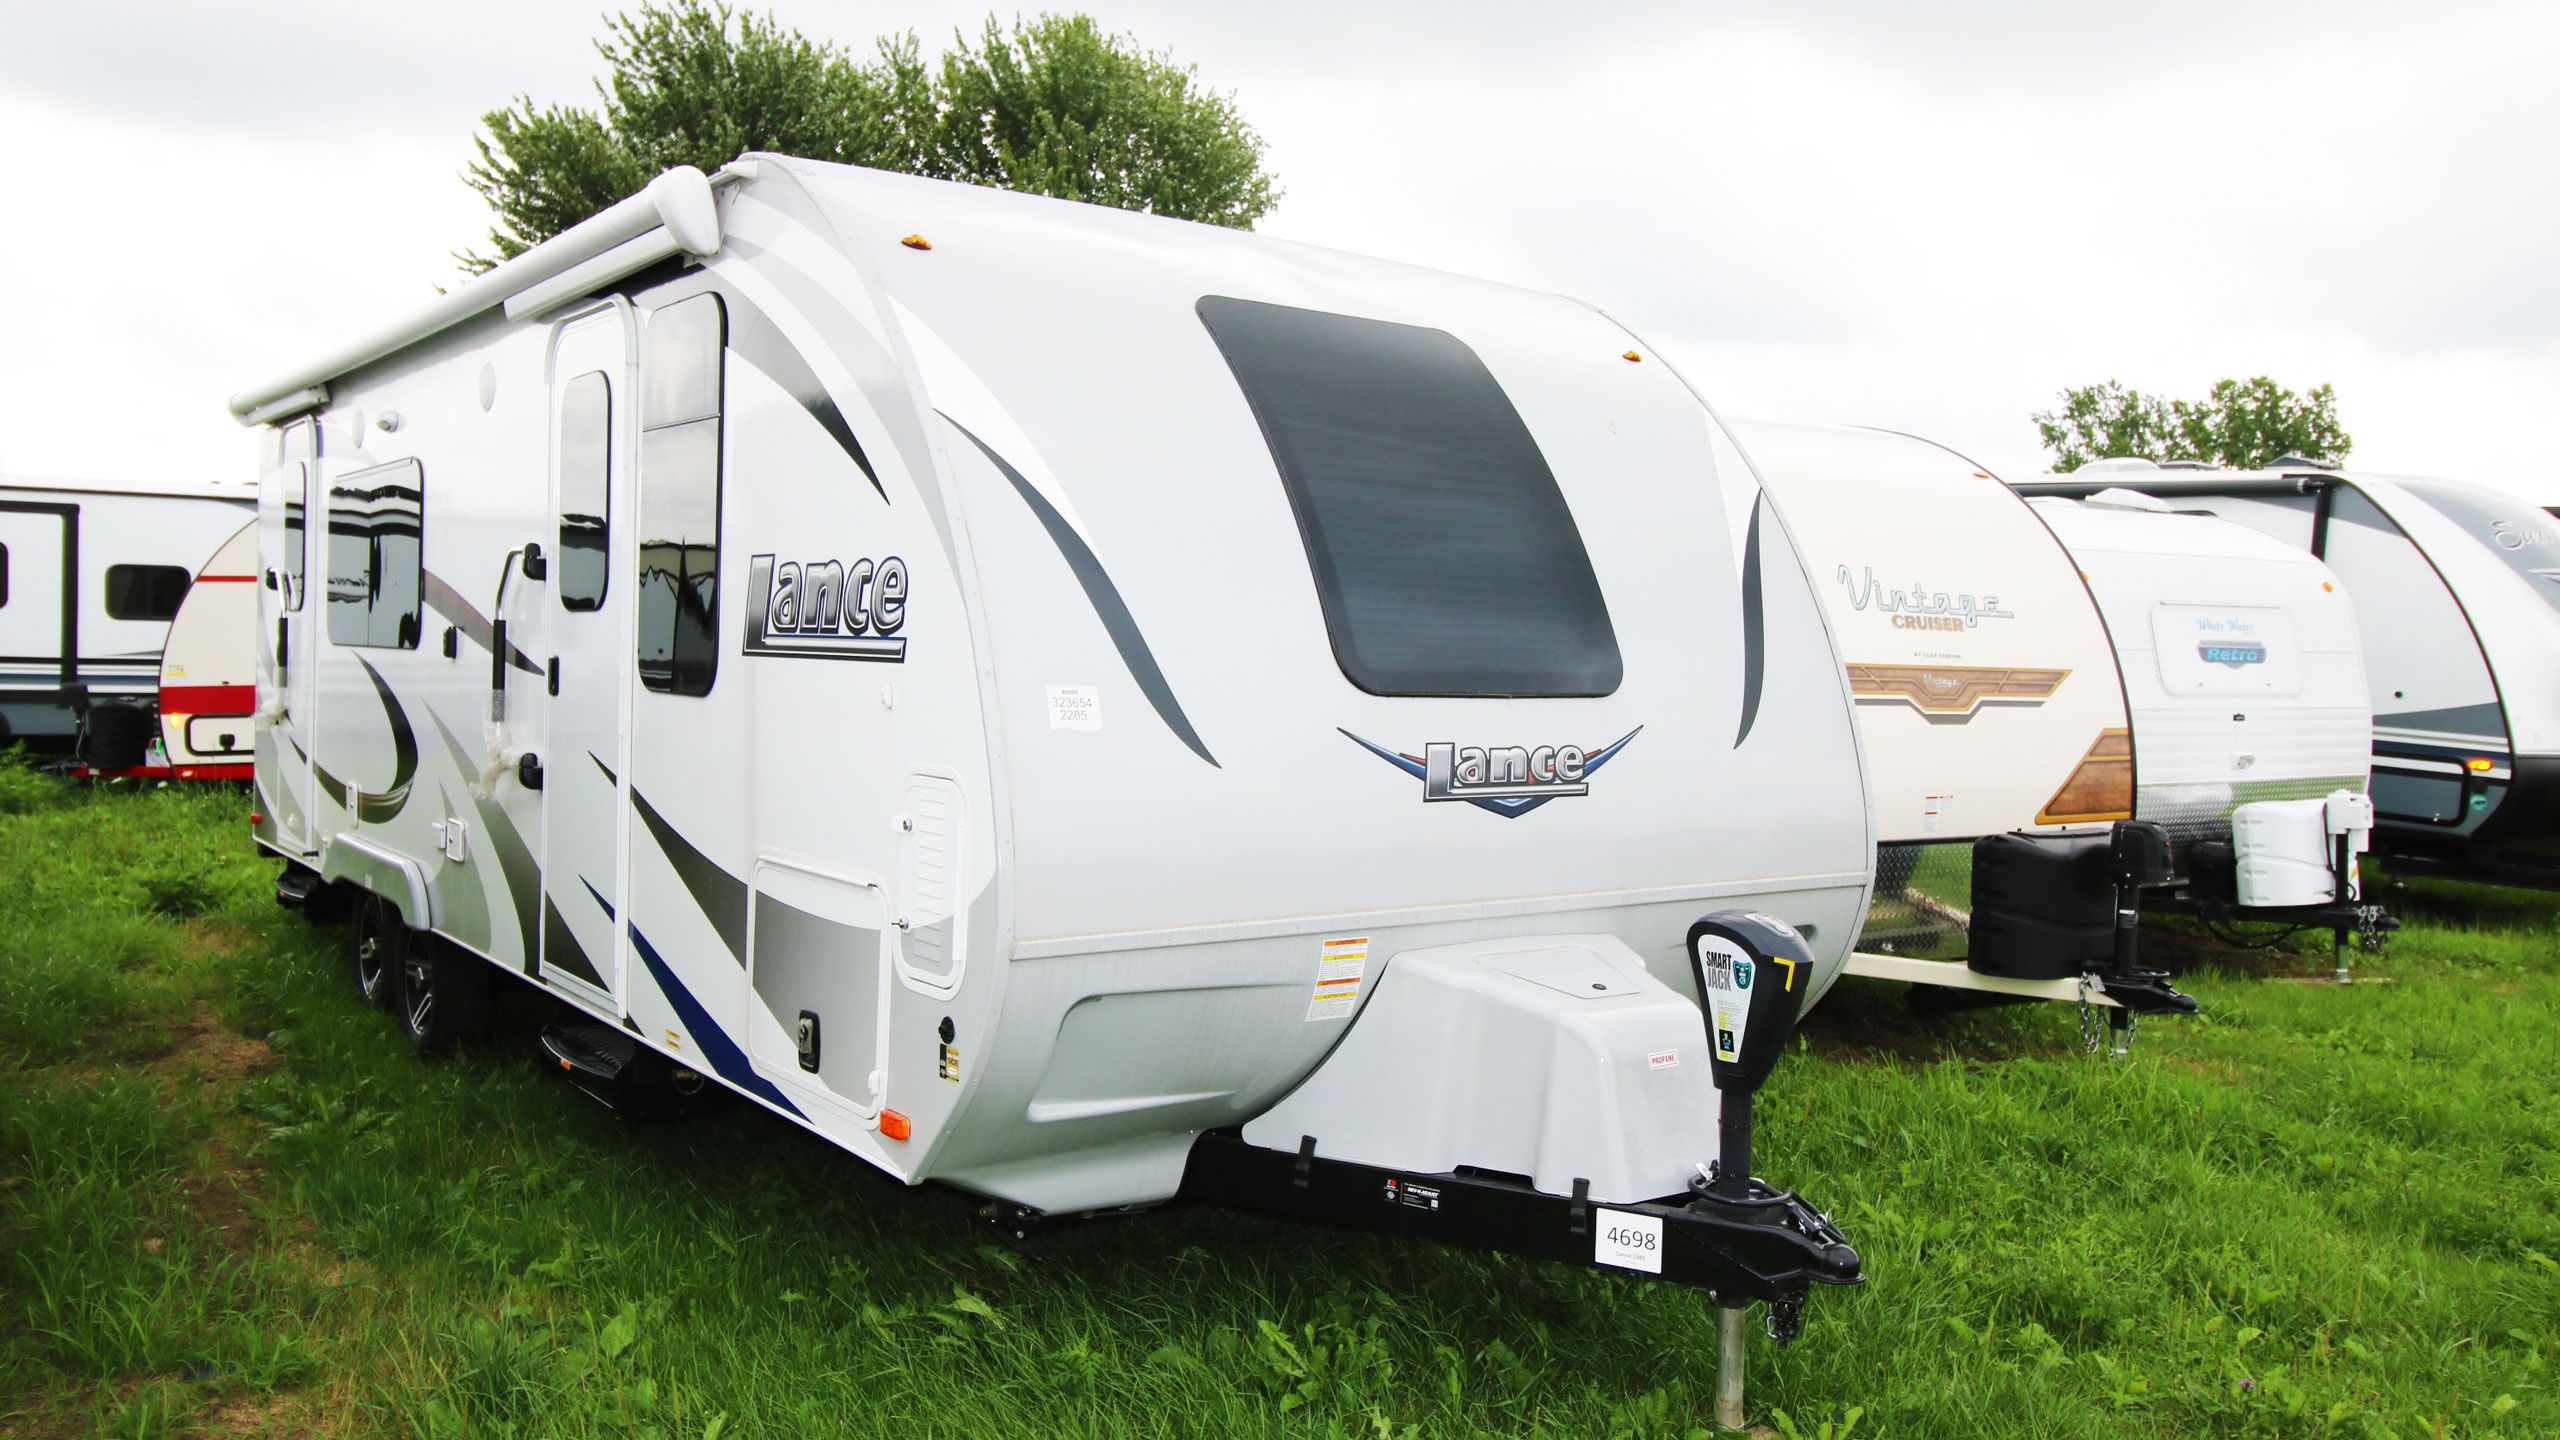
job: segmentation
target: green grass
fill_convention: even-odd
[[[742,1108],[650,1127],[621,1124],[534,1063],[535,1006],[510,1006],[490,1041],[452,1062],[416,1061],[344,982],[338,936],[275,910],[236,793],[74,792],[0,765],[0,1432],[24,1435],[804,1436],[1403,1435],[1686,1436],[1706,1423],[1714,1316],[1700,1294],[1596,1273],[1194,1209],[1066,1232],[1015,1250],[993,1244],[961,1194],[901,1188],[790,1126]],[[1870,1264],[1866,1288],[1817,1295],[1796,1346],[1753,1348],[1752,1409],[1796,1434],[1862,1437],[2549,1436],[2560,1434],[2560,935],[2550,898],[2430,885],[2414,896],[2415,923],[2355,988],[2303,982],[2325,959],[2288,952],[2186,977],[2206,1015],[2147,1027],[2129,1064],[2084,1058],[2061,1006],[1912,1022],[1888,987],[1845,981],[1763,1097],[1762,1168],[1830,1207]]]

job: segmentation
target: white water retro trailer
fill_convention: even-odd
[[[2560,518],[2508,493],[2452,481],[2342,472],[2309,465],[2255,472],[2158,466],[2118,460],[2093,480],[2058,478],[2025,487],[2043,493],[2080,493],[2102,484],[2131,485],[2183,508],[2208,510],[2320,557],[2354,596],[2371,697],[2375,844],[2401,869],[2560,889]]]
[[[201,568],[171,623],[161,658],[157,704],[160,747],[157,770],[176,780],[252,780],[253,774],[256,659],[259,641],[257,526],[253,520],[242,525]]]
[[[2002,895],[2003,878],[2041,886],[2046,867],[2023,873],[2000,860],[1976,872],[1975,849],[2042,851],[2077,869],[2133,811],[2133,747],[2116,653],[2082,573],[2031,507],[1980,464],[1927,440],[1876,429],[1736,421],[1736,436],[1787,515],[1837,639],[1852,692],[1876,809],[1878,888],[1848,972],[1966,993],[1913,992],[1914,1003],[1940,1008],[2026,997],[2076,1001],[2093,992],[2147,1011],[2192,1009],[2156,977],[2144,983],[2118,963],[2113,887],[2072,887],[2085,913],[2052,916],[2076,936],[2037,926],[2022,954],[2008,926],[1971,924],[1977,909],[1995,918],[2020,901],[2050,909],[2056,897]]]
[[[112,760],[139,756],[153,739],[153,710],[163,649],[171,622],[216,548],[249,519],[255,499],[247,485],[108,482],[0,476],[0,746],[16,739],[65,748],[79,740],[87,720]]]
[[[691,1067],[906,1181],[944,1181],[997,1199],[1010,1223],[1194,1196],[1660,1274],[1794,1309],[1811,1282],[1855,1279],[1856,1255],[1805,1205],[1720,1203],[1705,1185],[1749,1057],[1785,1020],[1701,1022],[1699,990],[1794,1003],[1838,970],[1867,902],[1872,841],[1847,692],[1808,579],[1777,515],[1709,408],[1632,334],[1579,303],[1217,228],[788,158],[754,156],[709,179],[684,169],[413,316],[232,401],[264,435],[258,842],[287,861],[286,899],[360,889],[359,982],[394,990],[414,1037],[437,1039],[494,963],[596,1017],[552,1045],[571,1070],[616,1074],[635,1050]],[[1738,909],[1789,921],[1758,955],[1700,917]]]
[[[2158,897],[2217,919],[2262,919],[2333,931],[2341,982],[2348,978],[2348,940],[2360,933],[2370,949],[2397,923],[2363,899],[2357,858],[2368,848],[2375,818],[2368,794],[2372,724],[2355,604],[2336,576],[2313,555],[2206,512],[2177,512],[2154,496],[2107,488],[2081,500],[2049,495],[2032,501],[2088,575],[2119,655],[2134,732],[2136,819],[2159,827],[2170,842],[2175,885]]]

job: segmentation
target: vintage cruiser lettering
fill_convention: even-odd
[[[1874,609],[1894,617],[1892,622],[1897,628],[1936,630],[1969,630],[1984,620],[2016,618],[2001,607],[1997,596],[1931,590],[1918,583],[1907,589],[1888,589],[1879,584],[1871,567],[1863,567],[1855,580],[1848,565],[1837,566],[1836,580],[1845,588],[1856,610]]]

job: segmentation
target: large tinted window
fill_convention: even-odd
[[[723,312],[718,296],[704,293],[660,308],[651,316],[645,344],[640,464],[637,661],[643,683],[653,690],[689,695],[707,694],[717,673],[717,584],[720,496]]]
[[[414,649],[421,633],[423,476],[419,462],[408,460],[349,474],[332,484],[328,494],[326,602],[329,639],[341,645]]]
[[[1490,371],[1467,345],[1442,330],[1210,296],[1197,306],[1259,422],[1295,512],[1338,663],[1360,689],[1383,695],[1596,696],[1616,689],[1624,669],[1604,600],[1574,520],[1534,439]]]
[[[166,621],[174,618],[193,577],[182,566],[119,564],[108,566],[105,577],[105,607],[110,617],[123,620]]]
[[[2549,603],[2560,609],[2560,519],[2552,512],[2540,511],[2522,499],[2468,486],[2425,482],[2407,482],[2407,487],[2441,511],[2519,574]]]
[[[611,405],[609,380],[602,371],[591,371],[572,378],[563,391],[559,424],[560,507],[558,538],[560,569],[557,592],[565,609],[591,612],[601,607],[608,583]]]

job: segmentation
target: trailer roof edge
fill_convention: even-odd
[[[721,247],[721,228],[713,192],[714,179],[691,166],[678,166],[657,176],[643,189],[400,318],[333,349],[315,361],[231,396],[227,406],[238,422],[251,427],[325,402],[328,382],[482,314],[649,233],[663,230],[673,252],[709,257]],[[750,161],[721,170],[718,180],[727,181],[753,175]]]

